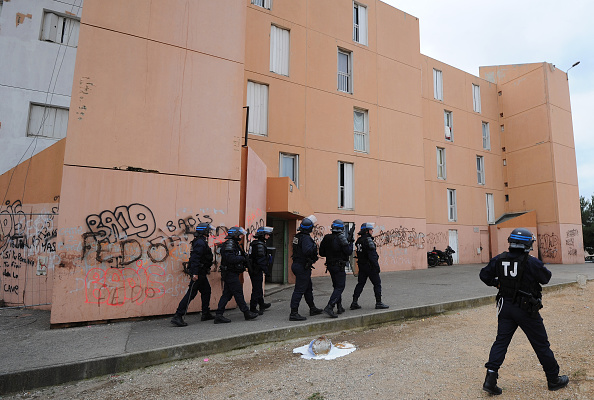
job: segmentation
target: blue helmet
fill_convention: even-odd
[[[315,223],[317,222],[317,218],[313,215],[310,215],[302,220],[301,225],[300,223],[299,230],[301,231],[308,232],[308,233],[312,231]]]
[[[535,240],[534,236],[531,231],[525,228],[515,228],[511,233],[508,239],[509,247],[511,249],[521,249],[528,253],[532,249],[532,245]]]
[[[246,235],[247,232],[241,227],[235,226],[234,226],[227,231],[227,235],[224,239],[240,239],[241,235]]]
[[[212,230],[213,231],[215,229],[211,224],[207,223],[201,223],[196,226],[196,233],[200,235],[203,235],[208,236]]]
[[[265,226],[266,227],[259,227],[254,235],[254,237],[258,238],[261,237],[263,238],[266,234],[271,235],[273,231],[273,229],[274,228]]]
[[[365,233],[369,233],[369,231],[374,229],[374,223],[372,223],[366,222],[361,225],[361,228],[358,234],[361,235]]]
[[[333,221],[331,225],[331,231],[337,233],[343,232],[344,230],[344,223],[342,220],[338,219],[337,219]]]

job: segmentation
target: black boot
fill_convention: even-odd
[[[310,316],[313,316],[321,314],[323,311],[323,310],[318,308],[314,305],[315,306],[310,307]]]
[[[298,313],[298,309],[291,309],[291,311],[289,319],[291,321],[302,321],[306,320],[306,317],[302,316]]]
[[[218,315],[218,313],[215,317],[214,322],[214,324],[229,323],[231,322],[231,320],[227,318],[222,315]]]
[[[183,319],[182,315],[180,315],[176,313],[173,317],[170,322],[175,325],[179,327],[183,327],[188,325]]]
[[[337,318],[338,316],[333,310],[333,306],[329,304],[322,310],[329,316],[332,318]]]
[[[202,321],[206,321],[215,319],[215,318],[211,313],[209,309],[207,309],[202,311],[201,320]]]
[[[341,314],[345,312],[345,310],[340,301],[338,304],[337,302],[337,314]]]
[[[250,306],[250,312],[255,313],[257,313],[259,315],[263,315],[263,313],[264,313],[262,309],[259,311],[257,307],[258,306]]]
[[[385,304],[381,301],[381,296],[376,296],[376,300],[375,309],[385,309],[389,308],[389,306]]]
[[[254,319],[259,315],[257,312],[253,312],[249,310],[243,311],[245,320],[250,320]]]
[[[266,303],[262,301],[259,305],[259,306],[261,310],[265,310],[271,307],[271,303]]]
[[[357,297],[353,297],[353,300],[350,306],[350,310],[352,310],[361,309],[361,307],[358,303],[358,299]]]
[[[502,389],[497,386],[497,382],[498,374],[496,371],[487,371],[485,380],[483,386],[483,390],[493,395],[499,395],[502,393]]]
[[[565,387],[568,385],[569,380],[568,376],[564,375],[560,376],[558,376],[555,378],[551,380],[547,380],[548,384],[548,390],[553,391],[555,391]]]

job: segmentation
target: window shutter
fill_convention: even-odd
[[[42,40],[46,41],[57,42],[58,27],[58,23],[59,19],[58,15],[51,13],[46,13],[44,16],[44,20],[42,32]]]
[[[347,163],[344,164],[345,172],[344,176],[345,180],[344,184],[345,190],[345,209],[353,209],[353,164]]]
[[[247,104],[250,108],[249,111],[248,132],[263,135],[267,135],[267,122],[268,100],[268,86],[248,81],[247,94]]]
[[[359,15],[359,43],[366,45],[368,44],[368,39],[367,16],[367,11],[366,7],[363,7],[359,5],[358,9]]]

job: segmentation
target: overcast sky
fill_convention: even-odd
[[[569,82],[580,195],[590,199],[594,192],[594,129],[591,121],[594,111],[594,0],[500,0],[493,2],[470,0],[381,0],[419,19],[421,53],[472,74],[479,76],[479,66],[548,62],[565,71],[578,61],[579,65],[569,71]]]

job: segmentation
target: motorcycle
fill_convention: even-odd
[[[434,247],[432,251],[427,252],[427,261],[430,268],[444,263],[448,265],[453,265],[453,259],[452,254],[456,252],[448,245],[444,251],[438,250]]]

